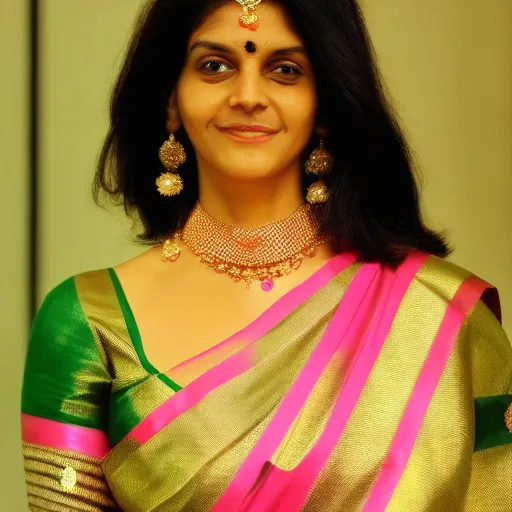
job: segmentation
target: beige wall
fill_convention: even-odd
[[[0,396],[2,428],[0,439],[0,451],[2,458],[0,469],[0,511],[5,512],[19,512],[25,510],[24,485],[20,446],[19,409],[22,371],[27,333],[28,312],[26,308],[27,290],[26,262],[27,258],[27,162],[27,144],[28,108],[27,104],[28,68],[27,51],[28,17],[25,2],[14,0],[0,0],[0,60],[2,68],[0,82],[0,111],[2,115],[0,126],[0,166],[2,193],[0,209],[2,250],[0,260],[0,271],[2,290],[0,301],[2,332],[0,347]]]
[[[512,200],[512,65],[509,58],[512,45],[512,3],[508,0],[366,0],[362,1],[383,71],[425,176],[425,211],[435,229],[449,229],[456,250],[451,259],[497,286],[501,293],[505,328],[512,337]],[[108,94],[136,12],[143,0],[45,0],[41,5],[42,30],[41,209],[39,216],[41,231],[39,297],[71,274],[116,263],[142,250],[127,240],[129,224],[120,213],[103,212],[94,206],[89,192],[96,159],[107,125]],[[3,66],[1,104],[4,121],[0,129],[3,185],[8,192],[1,203],[3,241],[8,241],[2,255],[2,278],[5,285],[1,310],[8,320],[1,351],[3,383],[1,387],[7,427],[2,453],[8,455],[1,471],[1,510],[23,511],[23,486],[18,445],[19,388],[25,341],[26,195],[26,23],[25,1],[0,0],[0,46]]]
[[[109,92],[123,54],[136,12],[143,3],[139,0],[46,0],[41,5],[41,28],[43,36],[41,54],[41,189],[40,225],[41,233],[39,289],[41,296],[62,280],[73,274],[95,268],[110,266],[142,250],[128,241],[129,224],[120,212],[104,211],[94,205],[91,195],[91,182],[102,141],[107,129]]]
[[[425,209],[434,229],[449,229],[455,250],[450,260],[470,270],[497,287],[500,292],[505,329],[512,340],[512,59],[512,2],[508,0],[364,0],[365,11],[384,76],[398,104],[398,109],[425,176]]]

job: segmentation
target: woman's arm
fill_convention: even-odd
[[[22,397],[22,436],[29,509],[35,511],[104,511],[119,510],[111,494],[102,472],[100,461],[109,449],[107,433],[110,378],[101,341],[94,336],[83,313],[75,287],[74,278],[70,278],[49,293],[42,305],[32,326],[25,368]]]

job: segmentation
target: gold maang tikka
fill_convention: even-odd
[[[305,166],[305,170],[307,174],[312,174],[322,176],[330,172],[332,168],[334,161],[333,155],[324,146],[324,133],[321,132],[319,146],[313,150],[308,159]],[[318,180],[309,186],[307,190],[306,201],[311,204],[325,203],[328,199],[329,195],[328,188],[323,180]]]
[[[164,142],[159,151],[159,157],[161,162],[167,171],[162,173],[156,180],[157,189],[160,194],[168,197],[178,195],[183,189],[183,182],[180,176],[177,172],[178,167],[186,161],[186,154],[183,145],[175,140],[175,136],[171,133],[168,140]]]
[[[259,18],[256,12],[256,6],[260,4],[262,0],[236,0],[243,8],[243,12],[239,19],[239,23],[241,27],[249,29],[255,31],[258,27],[258,22]]]

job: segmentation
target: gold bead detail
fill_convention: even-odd
[[[186,154],[183,145],[175,140],[174,134],[171,133],[168,140],[164,142],[160,148],[159,152],[159,156],[160,160],[164,166],[168,170],[175,170],[186,161]]]
[[[170,238],[166,240],[163,245],[162,252],[162,259],[173,262],[177,260],[181,253],[181,248],[179,244],[179,233]]]
[[[170,197],[179,194],[183,189],[183,183],[182,179],[178,174],[174,173],[166,172],[168,173],[163,173],[157,178],[155,182],[157,186],[158,191],[161,195]]]
[[[308,187],[307,192],[306,199],[308,203],[313,204],[325,203],[329,197],[328,189],[325,183],[321,180],[314,183]]]
[[[510,433],[512,433],[512,403],[511,403],[505,413],[505,423]]]
[[[60,483],[63,488],[68,491],[73,490],[77,482],[77,474],[75,470],[71,467],[67,465],[62,472],[60,480]]]
[[[315,148],[311,153],[306,163],[305,167],[306,173],[313,174],[321,176],[329,172],[333,166],[334,160],[333,156],[329,151],[324,148],[323,138],[321,138],[319,147]]]

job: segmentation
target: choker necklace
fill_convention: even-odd
[[[320,225],[317,218],[317,211],[320,206],[307,204],[302,205],[286,218],[260,227],[252,228],[241,227],[228,224],[215,219],[205,212],[197,201],[183,229],[164,241],[162,251],[162,258],[166,261],[176,261],[181,252],[181,241],[202,261],[220,273],[225,273],[235,282],[244,281],[248,289],[253,281],[259,281],[264,292],[273,289],[275,279],[288,274],[292,271],[299,268],[304,258],[314,256],[318,247],[329,239],[320,233]]]

